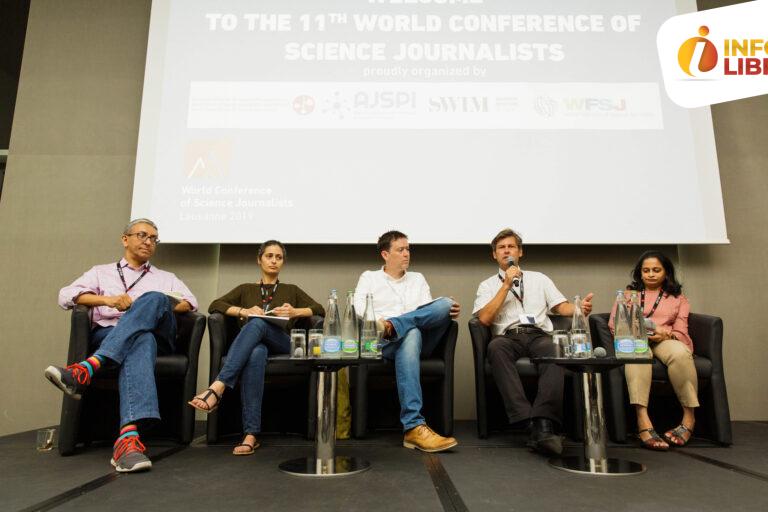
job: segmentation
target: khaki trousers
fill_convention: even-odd
[[[697,393],[698,389],[697,375],[693,359],[693,355],[685,344],[677,340],[668,339],[651,345],[653,355],[667,367],[670,381],[677,396],[682,406],[694,408],[699,406]],[[625,373],[629,393],[630,403],[647,407],[648,403],[652,378],[652,365],[636,365],[630,364],[625,366]]]

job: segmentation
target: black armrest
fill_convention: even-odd
[[[190,369],[194,368],[195,378],[197,373],[197,364],[200,348],[206,325],[206,316],[200,313],[192,311],[176,315],[177,321],[177,337],[179,341],[179,345],[177,345],[177,353],[181,353],[187,355],[189,362]]]
[[[593,347],[603,347],[609,356],[614,356],[615,352],[614,348],[613,337],[608,325],[609,317],[609,313],[598,313],[589,316],[590,329],[592,337],[592,341]]]
[[[295,328],[300,329],[322,329],[324,322],[324,316],[314,315],[310,317],[304,317],[297,319],[295,324]]]
[[[71,322],[70,339],[68,353],[68,364],[70,364],[84,360],[89,356],[89,345],[91,329],[91,312],[89,307],[81,305],[77,305],[72,309]]]
[[[452,320],[442,339],[438,343],[433,351],[430,355],[431,358],[441,359],[445,361],[452,360],[454,356],[458,332],[458,325],[455,320]]]
[[[689,318],[689,334],[693,341],[695,355],[702,356],[714,361],[716,358],[722,366],[722,350],[723,324],[721,318],[703,314],[690,313]]]
[[[471,338],[476,369],[480,375],[484,374],[484,362],[486,358],[486,354],[487,346],[491,339],[491,332],[489,327],[482,324],[477,317],[472,317],[468,323]]]
[[[176,344],[176,353],[180,354],[189,355],[193,353],[199,352],[200,344],[205,328],[205,315],[198,312],[191,312],[179,313],[175,314],[177,329]]]
[[[227,326],[226,318],[220,313],[216,312],[209,315],[208,320],[209,336],[210,358],[210,376],[216,376],[220,369],[221,359],[224,353],[227,339]]]
[[[455,349],[458,337],[458,324],[455,320],[451,320],[451,322],[445,334],[444,334],[442,342],[438,344],[432,356],[442,358],[446,363],[450,363],[451,372],[453,367],[453,362],[455,358]],[[446,365],[446,371],[449,370],[448,365]]]

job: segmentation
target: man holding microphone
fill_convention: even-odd
[[[515,363],[521,357],[543,357],[555,355],[551,335],[553,328],[549,313],[566,316],[573,315],[575,308],[555,286],[551,279],[542,273],[527,270],[523,273],[518,262],[523,257],[522,237],[508,227],[496,235],[491,243],[493,257],[499,265],[498,272],[479,284],[473,312],[482,325],[490,327],[493,337],[488,346],[488,355],[494,379],[502,397],[509,423],[531,428],[530,447],[545,455],[559,455],[562,451],[562,438],[555,433],[555,425],[562,425],[563,369],[553,364],[538,365],[539,380],[536,397],[532,405],[526,397]],[[592,294],[588,293],[584,299],[581,307],[586,316],[592,311]]]

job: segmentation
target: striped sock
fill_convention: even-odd
[[[121,428],[119,436],[115,444],[119,443],[122,439],[134,436],[138,437],[139,435],[136,424],[126,424]]]
[[[81,362],[80,364],[88,370],[89,377],[93,377],[94,373],[99,370],[103,363],[105,357],[96,355],[92,355],[92,356]]]

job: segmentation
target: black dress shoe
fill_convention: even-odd
[[[530,432],[531,430],[531,419],[525,419],[516,422],[510,423],[509,426],[511,430]]]
[[[554,432],[554,426],[552,420],[545,418],[534,418],[532,422],[532,431],[527,446],[533,449],[543,455],[550,456],[558,456],[562,454],[562,437]]]

